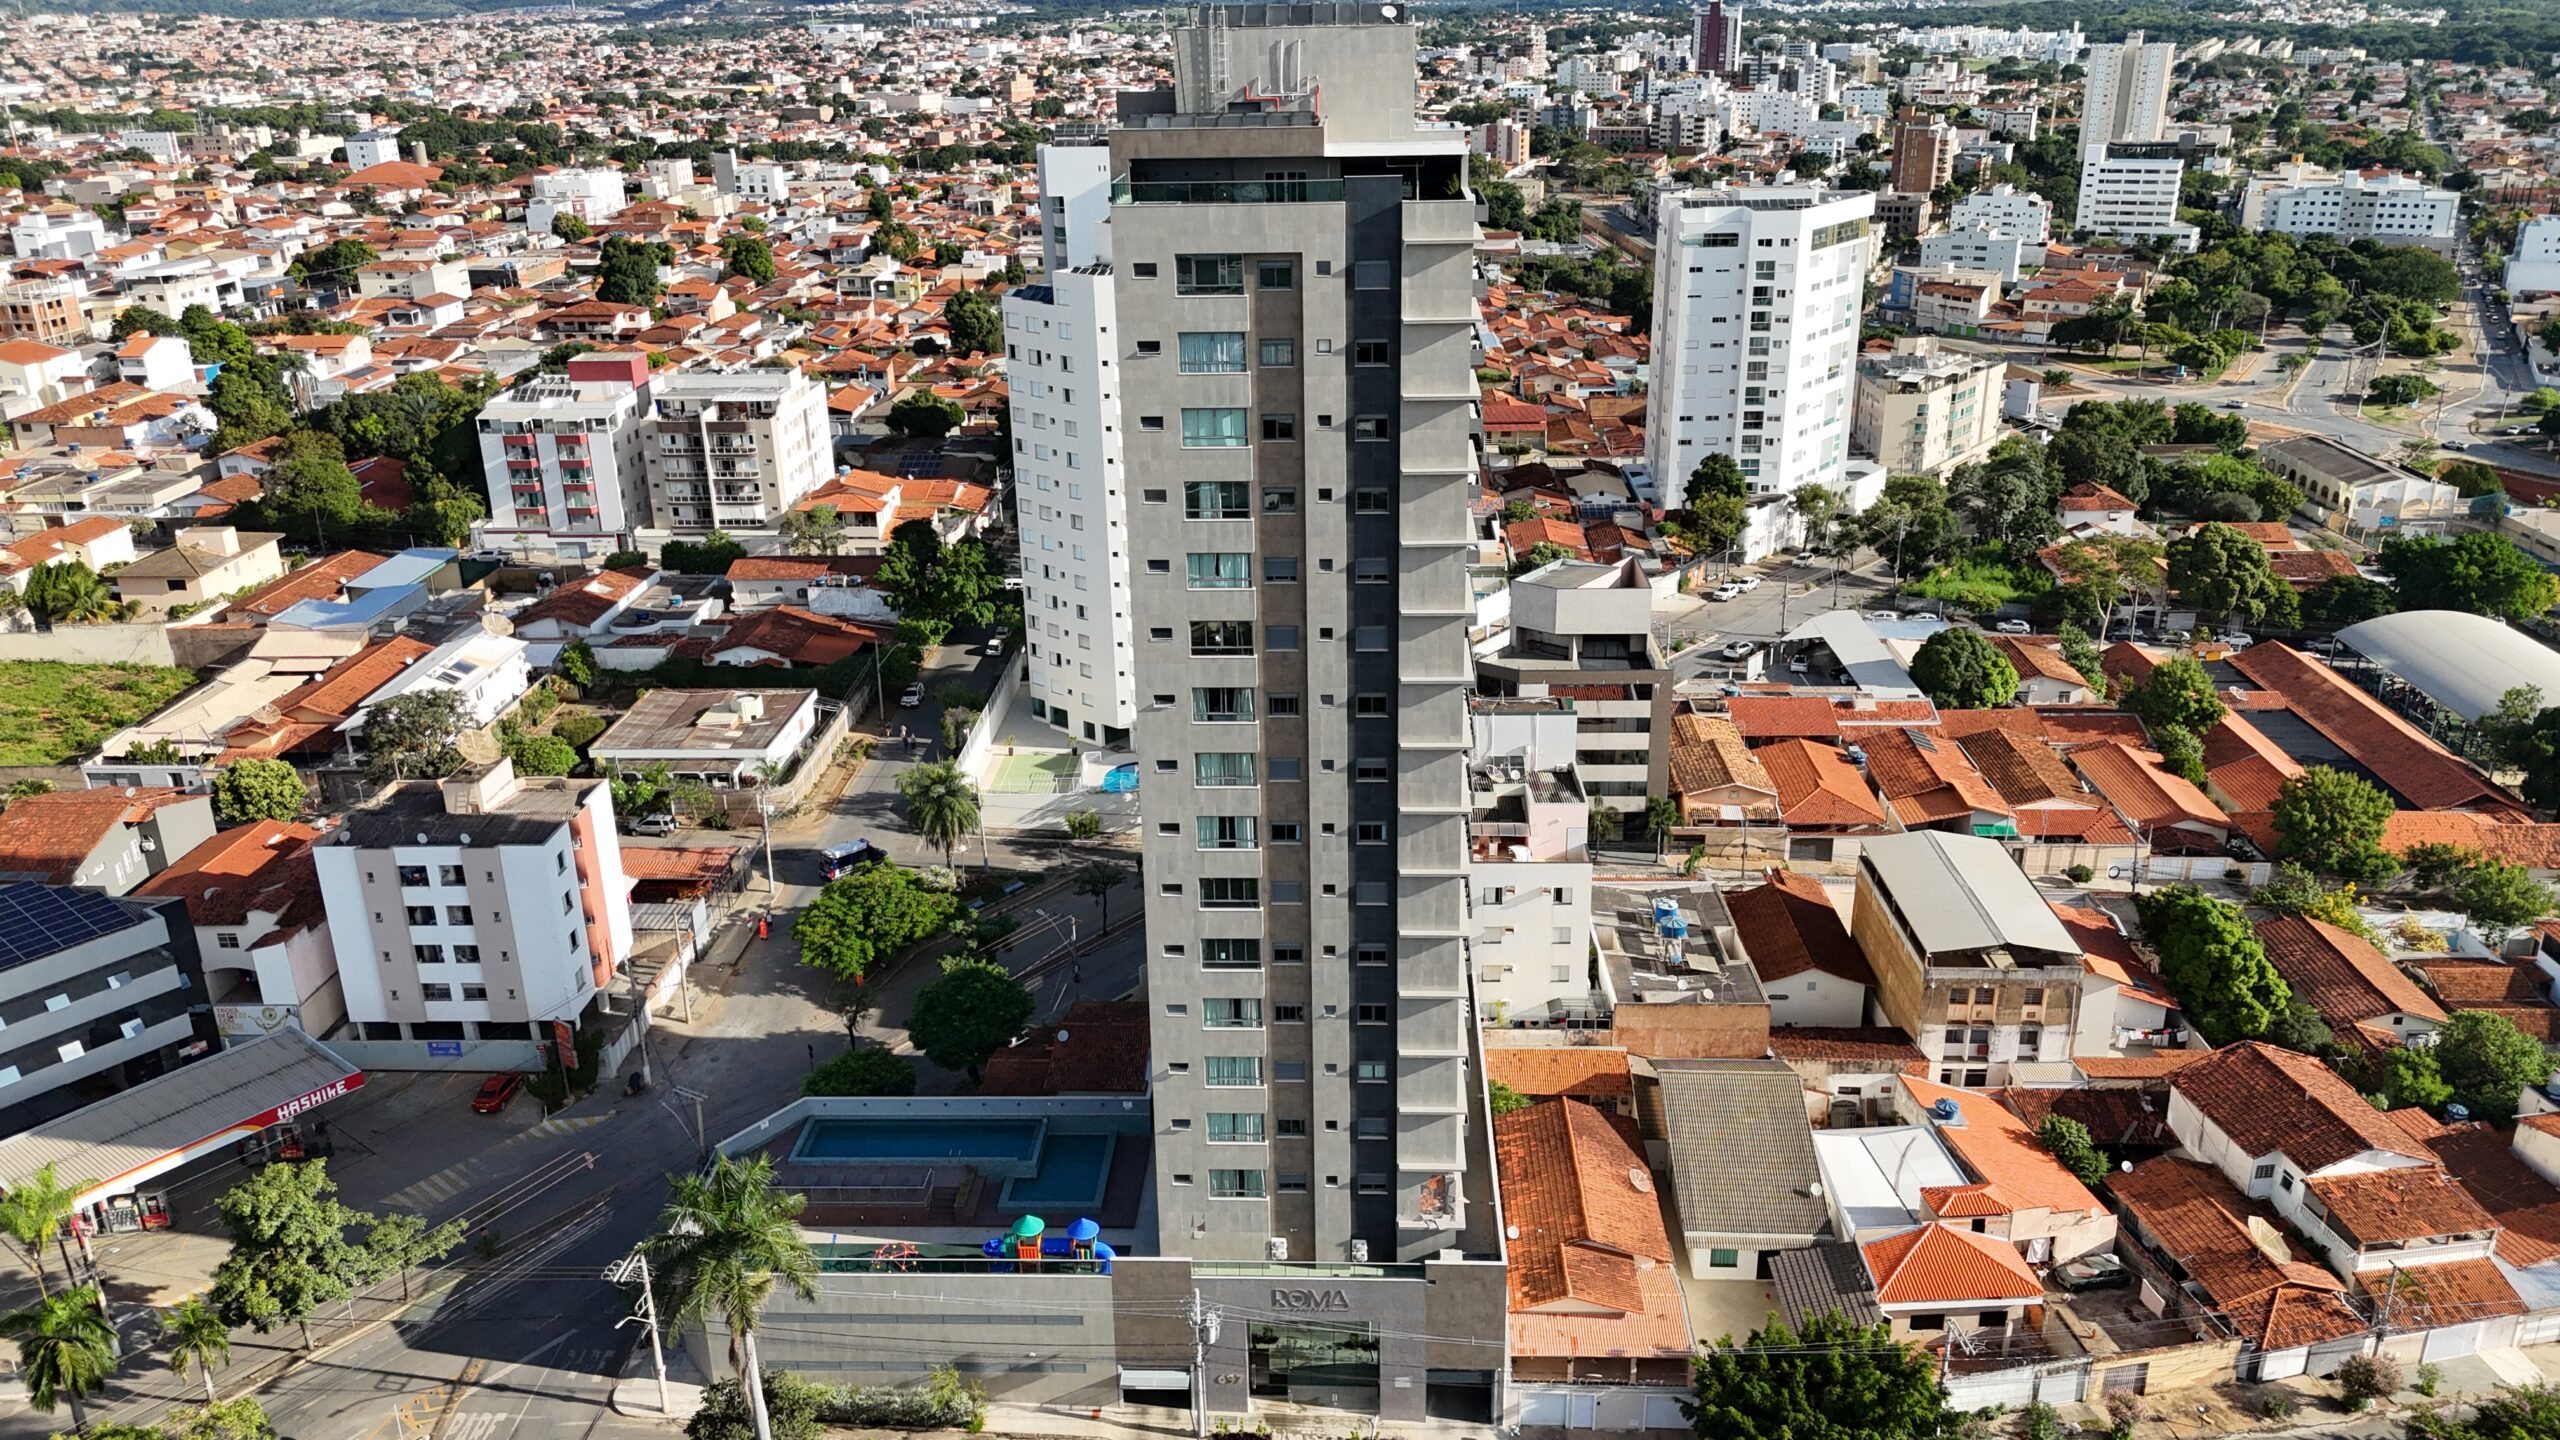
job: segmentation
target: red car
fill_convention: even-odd
[[[473,1112],[483,1114],[494,1114],[503,1111],[524,1084],[523,1074],[510,1072],[490,1075],[484,1081],[471,1104]]]

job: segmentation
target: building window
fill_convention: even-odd
[[[1212,1088],[1247,1088],[1261,1086],[1261,1059],[1257,1056],[1210,1056],[1205,1058],[1203,1076],[1205,1086]]]
[[[1182,410],[1182,445],[1187,448],[1239,448],[1248,444],[1247,411],[1240,407],[1187,407]]]
[[[412,926],[433,925],[437,923],[435,906],[404,906],[407,923]]]
[[[1297,418],[1294,413],[1284,412],[1263,413],[1260,420],[1261,438],[1266,443],[1294,443],[1297,439]]]
[[[1195,783],[1203,787],[1223,787],[1250,786],[1255,783],[1256,757],[1253,752],[1200,752],[1195,755]]]
[[[1194,723],[1222,723],[1251,722],[1255,717],[1254,691],[1249,687],[1194,687]]]
[[[1211,1112],[1207,1117],[1207,1139],[1209,1143],[1262,1143],[1265,1139],[1265,1116],[1256,1112]]]
[[[1186,518],[1194,520],[1251,519],[1250,485],[1241,481],[1191,481],[1184,484]]]
[[[1386,417],[1371,415],[1367,416],[1355,416],[1352,423],[1352,437],[1353,441],[1368,442],[1384,441],[1389,438]]]
[[[1264,560],[1265,583],[1275,584],[1296,584],[1300,577],[1299,557],[1289,556],[1265,555]]]
[[[234,950],[241,948],[241,938],[237,932],[218,932],[216,938],[217,949]]]
[[[1261,1000],[1249,997],[1211,997],[1203,1000],[1203,1028],[1261,1029],[1262,1024]]]
[[[1267,290],[1288,290],[1294,288],[1294,262],[1283,260],[1264,260],[1257,262],[1257,288]]]
[[[1274,693],[1267,698],[1266,712],[1271,718],[1298,717],[1301,713],[1300,697],[1295,693]]]
[[[1243,552],[1191,552],[1187,557],[1187,587],[1193,589],[1242,589],[1250,586],[1250,554]]]
[[[1175,256],[1176,294],[1190,296],[1243,295],[1243,258],[1239,255],[1198,254]]]
[[[1178,337],[1179,371],[1186,374],[1241,373],[1246,370],[1245,335],[1241,332],[1183,332]]]
[[[429,873],[426,866],[403,865],[398,867],[397,878],[400,885],[406,887],[423,887],[429,883]]]
[[[1258,879],[1250,877],[1205,877],[1199,882],[1201,909],[1250,909],[1258,907],[1260,900]]]
[[[1205,969],[1259,969],[1261,964],[1260,940],[1247,937],[1204,938],[1201,942],[1201,964]],[[1203,879],[1204,891],[1214,881]],[[1246,884],[1258,883],[1247,879]]]
[[[446,960],[444,946],[431,944],[413,945],[413,958],[416,963],[425,964],[440,964]]]
[[[1739,1251],[1735,1249],[1711,1248],[1709,1256],[1709,1268],[1724,1269],[1738,1268],[1740,1263]]]
[[[1210,1174],[1210,1192],[1214,1198],[1238,1198],[1265,1199],[1265,1173],[1257,1169],[1211,1169]]]
[[[421,1000],[430,1002],[449,1001],[453,999],[453,989],[450,984],[438,983],[426,983],[421,985]]]
[[[1356,1062],[1354,1078],[1358,1083],[1385,1083],[1389,1078],[1389,1068],[1386,1062],[1371,1060]]]
[[[1198,848],[1203,850],[1226,849],[1258,849],[1257,833],[1258,819],[1252,816],[1199,816],[1197,820]]]
[[[1373,340],[1355,340],[1353,346],[1353,365],[1358,366],[1383,366],[1391,363],[1393,356],[1390,341]]]
[[[1353,281],[1354,288],[1362,290],[1384,290],[1392,287],[1392,271],[1388,262],[1380,260],[1359,260],[1354,262]]]
[[[451,887],[461,887],[465,882],[463,866],[458,865],[444,865],[438,867],[440,885]],[[559,857],[565,870],[566,857],[565,852]]]
[[[1259,363],[1262,368],[1289,368],[1294,366],[1295,342],[1293,338],[1265,338],[1258,341]]]
[[[474,923],[472,909],[468,906],[446,906],[445,923],[454,926],[469,926]]]

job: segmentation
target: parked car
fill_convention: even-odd
[[[2057,1267],[2051,1273],[2052,1284],[2066,1293],[2124,1287],[2130,1282],[2131,1274],[2120,1257],[2109,1253],[2095,1253],[2082,1256]]]
[[[1719,586],[1711,592],[1709,598],[1717,602],[1728,602],[1737,598],[1743,591],[1738,585],[1728,582]]]
[[[471,1103],[471,1109],[478,1114],[495,1114],[504,1110],[524,1084],[524,1075],[516,1072],[505,1072],[490,1075],[484,1080]]]
[[[2231,650],[2244,650],[2254,643],[2252,637],[2243,632],[2232,632],[2218,637],[2221,642]]]
[[[627,833],[637,836],[665,836],[674,833],[679,827],[676,819],[671,813],[660,812],[626,817],[624,828]]]
[[[1724,659],[1737,660],[1748,657],[1758,648],[1756,642],[1741,640],[1726,643],[1719,652]]]
[[[901,692],[898,701],[899,708],[918,708],[925,700],[925,689],[920,681],[911,684]]]
[[[513,559],[507,551],[496,549],[483,549],[472,552],[468,557],[471,561],[504,564]]]
[[[2449,440],[2442,443],[2442,448],[2447,450],[2460,451],[2469,449],[2466,441]]]
[[[1892,610],[1869,610],[1864,612],[1862,618],[1871,621],[1895,621],[1903,618],[1900,612]]]
[[[831,848],[822,853],[822,865],[825,878],[831,881],[867,867],[883,863],[888,859],[885,852],[868,840],[857,840],[848,844]]]
[[[2000,634],[2024,635],[2033,633],[2033,627],[2028,621],[2021,619],[2009,619],[1999,621],[1994,628]]]
[[[1755,576],[1739,576],[1731,579],[1725,583],[1746,593],[1758,589],[1762,583],[1761,577]]]

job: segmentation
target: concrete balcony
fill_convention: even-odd
[[[1464,817],[1452,812],[1439,814],[1402,817],[1396,840],[1399,873],[1411,875],[1463,875],[1468,860]]]
[[[1473,679],[1473,665],[1467,642],[1467,614],[1449,613],[1399,616],[1399,679],[1408,683],[1463,683]]]
[[[1398,803],[1400,810],[1466,813],[1471,806],[1467,784],[1466,753],[1459,749],[1436,751],[1407,748],[1398,752]]]
[[[1408,200],[1401,203],[1402,239],[1407,246],[1466,247],[1471,251],[1479,235],[1473,200],[1461,197],[1438,200]]]
[[[1417,936],[1427,935],[1458,936],[1465,932],[1465,881],[1460,873],[1441,876],[1399,876],[1396,883],[1398,934]]]

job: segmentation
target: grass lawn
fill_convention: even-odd
[[[1977,611],[1988,611],[2013,602],[2033,601],[2052,589],[2051,577],[2040,567],[2011,565],[2002,560],[1996,547],[1984,547],[1916,580],[1908,582],[1900,589],[1903,595],[1935,600]]]
[[[189,670],[131,664],[81,665],[56,661],[0,661],[0,766],[58,766],[77,760],[119,729],[146,718],[195,682],[195,674]]]

